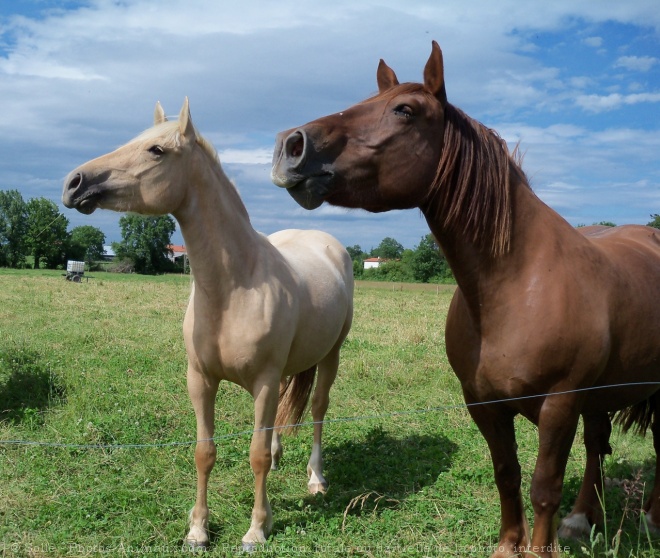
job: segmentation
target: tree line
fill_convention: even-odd
[[[17,190],[0,191],[0,267],[21,268],[27,267],[53,269],[64,269],[68,260],[84,261],[90,270],[95,269],[104,258],[106,237],[101,230],[90,225],[78,226],[69,231],[69,222],[54,202],[42,197],[25,200]],[[120,218],[121,242],[111,244],[117,260],[113,265],[119,269],[151,274],[177,270],[168,257],[170,253],[171,237],[175,230],[175,221],[170,215],[157,217],[133,215],[125,215]]]
[[[358,279],[401,282],[440,283],[455,283],[452,272],[446,259],[430,233],[422,237],[418,245],[413,249],[406,249],[392,237],[385,237],[378,246],[369,252],[364,252],[359,245],[346,247],[353,261],[354,276]],[[382,260],[378,266],[366,269],[363,262],[369,258],[378,258]]]
[[[85,261],[91,271],[104,259],[105,234],[99,229],[90,225],[78,226],[68,232],[69,222],[54,202],[42,197],[25,200],[17,190],[0,191],[0,267],[22,268],[27,267],[57,269],[64,269],[68,260]],[[353,261],[354,276],[359,279],[401,282],[454,283],[454,277],[447,261],[431,234],[426,234],[414,249],[406,249],[392,237],[385,237],[377,247],[366,252],[358,245],[346,247]],[[177,227],[172,216],[146,216],[127,214],[119,219],[122,241],[111,244],[116,256],[114,267],[119,270],[150,274],[183,270],[170,260],[171,237]],[[378,257],[383,261],[377,268],[364,269],[364,259]],[[660,214],[652,214],[648,226],[660,229]],[[615,226],[613,222],[603,221],[598,225]]]
[[[447,261],[430,233],[421,238],[420,243],[413,249],[405,249],[401,244],[391,237],[384,238],[378,246],[369,252],[364,252],[358,244],[347,248],[353,261],[354,277],[366,280],[375,280],[399,282],[440,283],[456,283]],[[364,269],[364,259],[379,257],[384,261],[377,268]],[[660,230],[660,214],[651,214],[651,221],[646,224]],[[615,223],[608,221],[603,221],[593,224],[614,227]],[[577,225],[578,228],[586,225]]]

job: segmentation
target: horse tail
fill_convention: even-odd
[[[297,429],[296,425],[300,424],[305,413],[315,380],[317,367],[316,364],[310,368],[295,375],[290,376],[280,388],[278,411],[276,416],[275,427],[279,427],[288,426],[282,430],[288,433],[294,433]]]
[[[615,414],[614,423],[620,427],[624,433],[632,429],[637,434],[644,436],[651,425],[653,421],[657,405],[656,397],[659,395],[656,393],[647,399],[620,411]]]

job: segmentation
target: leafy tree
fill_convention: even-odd
[[[364,267],[364,260],[367,255],[358,244],[353,246],[345,247],[350,256],[353,263],[353,273],[354,277],[360,277],[363,275]]]
[[[30,199],[27,203],[27,228],[25,240],[28,251],[34,258],[34,268],[38,269],[43,259],[47,268],[55,268],[65,261],[68,239],[68,219],[61,214],[57,206],[53,201],[41,197]]]
[[[371,280],[397,282],[412,282],[413,280],[409,267],[405,265],[403,261],[389,261],[382,264],[378,267],[365,270],[362,275],[363,279]]]
[[[441,275],[444,271],[446,262],[437,245],[432,234],[426,234],[421,240],[413,254],[411,263],[411,268],[412,274],[415,280],[421,282],[428,282],[432,277]]]
[[[652,221],[651,221],[646,225],[648,226],[660,229],[660,214],[651,214]]]
[[[378,247],[372,250],[372,256],[387,259],[399,259],[404,251],[404,247],[394,239],[390,237],[386,237],[381,242]]]
[[[353,261],[355,261],[359,259],[363,260],[366,255],[363,251],[359,245],[353,245],[355,246],[346,247],[346,249],[350,256]]]
[[[594,225],[598,225],[610,227],[615,227],[616,225],[616,224],[610,221],[600,221],[602,222],[594,223]]]
[[[20,193],[16,190],[9,190],[5,191],[0,191],[0,266],[17,267],[22,266],[25,260],[26,253],[25,236],[27,229],[27,206]]]
[[[104,252],[105,234],[99,229],[88,224],[83,226],[75,227],[71,232],[68,254],[72,259],[81,260],[86,262],[90,267],[94,262],[102,259]]]
[[[160,216],[144,216],[131,214],[122,216],[119,222],[122,234],[122,242],[112,244],[118,258],[132,260],[136,273],[151,274],[161,273],[170,268],[171,262],[167,257],[168,247],[171,243],[171,236],[174,232],[176,227],[174,219],[170,215]]]

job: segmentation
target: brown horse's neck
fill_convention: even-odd
[[[498,304],[497,295],[502,285],[515,283],[517,277],[521,276],[521,271],[539,249],[539,240],[542,236],[547,240],[553,237],[553,229],[559,233],[564,228],[571,228],[554,211],[546,206],[530,189],[518,167],[511,167],[509,180],[510,218],[507,249],[502,253],[494,252],[490,244],[470,237],[446,224],[442,217],[442,212],[433,208],[422,209],[431,230],[442,249],[466,301],[475,322],[481,322],[481,316],[490,304]],[[483,231],[488,231],[489,227],[485,223]]]
[[[509,153],[505,143],[497,134],[452,105],[445,107],[445,121],[442,153],[435,179],[420,206],[435,237],[441,246],[475,319],[482,313],[485,297],[492,298],[490,294],[501,281],[510,281],[518,266],[524,265],[528,241],[536,236],[530,233],[544,219],[543,214],[555,214],[534,195],[520,166],[518,157]]]
[[[174,214],[181,228],[198,291],[220,294],[226,289],[230,290],[245,281],[245,276],[253,270],[257,251],[253,248],[261,236],[252,228],[247,211],[236,189],[226,176],[219,163],[201,149],[196,149],[191,166],[191,180],[184,203]]]

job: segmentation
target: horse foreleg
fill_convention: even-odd
[[[500,538],[497,551],[493,554],[491,558],[508,558],[516,555],[527,546],[529,538],[529,528],[524,512],[521,490],[521,470],[517,456],[517,450],[513,414],[509,411],[497,406],[471,405],[469,411],[489,446],[494,469],[495,480],[499,494],[501,509],[501,517]],[[466,394],[465,399],[468,404],[475,402]]]
[[[586,464],[584,478],[575,504],[571,512],[561,523],[558,535],[562,538],[578,539],[590,536],[592,524],[601,525],[603,520],[602,500],[603,482],[603,472],[602,467],[605,456],[611,454],[609,440],[612,428],[608,413],[601,414],[583,416],[584,426],[584,442],[586,450]]]
[[[207,501],[208,480],[216,460],[216,447],[212,439],[214,434],[214,405],[218,387],[218,382],[207,378],[189,367],[187,375],[187,382],[189,394],[195,412],[197,425],[197,442],[195,452],[195,460],[197,472],[197,491],[195,504],[190,513],[190,529],[185,539],[186,543],[192,547],[200,547],[204,548],[209,544],[208,523],[209,511]]]
[[[247,551],[253,551],[258,544],[264,544],[272,528],[272,511],[268,500],[266,483],[268,474],[272,463],[271,447],[273,434],[273,428],[277,411],[279,395],[278,385],[279,379],[279,374],[273,381],[263,380],[256,382],[253,391],[255,410],[255,421],[254,430],[250,447],[250,463],[255,480],[254,504],[250,528],[243,538],[243,548]]]
[[[559,556],[557,532],[558,512],[560,506],[565,469],[579,420],[579,405],[575,395],[552,395],[546,398],[540,411],[538,424],[539,434],[539,449],[531,486],[531,499],[535,518],[531,544],[527,556],[538,558],[547,558]]]
[[[313,430],[313,443],[311,455],[307,465],[308,489],[311,494],[321,493],[325,494],[328,488],[328,484],[323,474],[322,439],[323,421],[329,405],[329,391],[336,377],[339,363],[339,352],[337,348],[318,364],[317,380],[312,399],[312,415],[314,423]]]
[[[653,442],[656,455],[656,465],[654,485],[650,496],[643,507],[645,515],[646,524],[652,534],[656,535],[660,535],[660,394],[655,394],[655,412],[651,428],[653,437]]]

